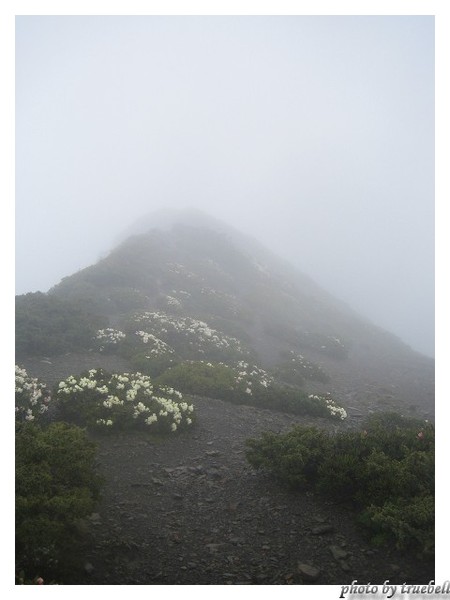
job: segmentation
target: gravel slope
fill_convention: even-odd
[[[434,565],[411,559],[389,548],[377,549],[370,546],[354,522],[354,515],[347,509],[312,493],[291,493],[279,487],[265,475],[254,471],[245,460],[245,440],[268,430],[286,432],[294,422],[335,428],[339,426],[320,419],[307,419],[250,407],[232,405],[221,401],[194,397],[193,401],[197,412],[197,424],[190,432],[167,438],[148,438],[144,434],[98,437],[98,465],[106,483],[102,501],[95,513],[85,520],[84,527],[90,541],[86,548],[84,573],[71,583],[101,585],[265,584],[346,584],[355,579],[365,582],[427,583],[434,578]],[[25,365],[30,375],[37,376],[50,385],[60,378],[93,366],[93,356],[81,357],[72,355],[47,362],[29,360]],[[96,366],[126,371],[126,364],[114,357],[96,357]]]

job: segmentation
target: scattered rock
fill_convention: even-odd
[[[209,469],[206,472],[207,476],[211,478],[212,479],[220,479],[222,478],[222,474],[220,470],[220,469],[214,467]]]
[[[222,453],[217,450],[209,450],[211,451],[206,451],[205,453],[207,456],[214,457],[218,456]]]
[[[325,524],[314,527],[310,532],[314,535],[323,535],[325,534],[334,532],[334,528],[332,525],[328,524]]]
[[[87,517],[89,521],[90,521],[94,524],[100,524],[102,520],[100,514],[98,513],[93,513],[88,517]]]
[[[302,579],[306,582],[316,582],[320,575],[320,569],[308,564],[302,563],[298,563],[298,572]]]
[[[342,548],[338,546],[334,545],[330,545],[329,548],[335,560],[339,561],[346,558],[348,556],[348,552]]]
[[[84,570],[89,576],[94,571],[94,567],[93,566],[90,562],[86,562],[84,565]]]
[[[142,443],[142,435],[95,436],[98,447],[97,462],[106,482],[98,510],[80,524],[88,539],[82,572],[71,584],[107,585],[130,584],[147,585],[238,584],[341,584],[342,580],[383,581],[387,578],[410,582],[415,580],[430,581],[434,576],[434,564],[429,566],[422,560],[411,560],[394,549],[377,550],[362,541],[351,512],[329,502],[318,494],[295,493],[285,490],[265,474],[250,467],[243,450],[246,439],[259,436],[263,431],[286,432],[295,424],[315,425],[334,428],[342,425],[303,416],[299,417],[230,404],[215,399],[193,399],[198,416],[194,434],[188,432],[165,439],[157,437],[151,447]],[[72,355],[65,376],[78,369]],[[355,398],[365,395],[355,391]],[[102,360],[113,360],[105,355]]]
[[[211,553],[217,553],[222,544],[216,543],[208,543],[210,544],[205,544],[205,547],[208,548]]]

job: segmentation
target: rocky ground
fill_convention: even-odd
[[[351,511],[320,496],[310,493],[293,493],[281,488],[263,473],[255,472],[245,460],[245,440],[266,431],[286,431],[295,423],[332,427],[340,426],[321,419],[302,418],[252,407],[232,405],[221,401],[194,397],[198,422],[190,432],[165,438],[150,438],[142,434],[98,437],[98,467],[105,480],[103,498],[97,510],[83,524],[90,543],[86,549],[84,572],[74,583],[91,585],[188,585],[192,584],[223,585],[347,584],[356,579],[360,582],[427,583],[434,578],[434,566],[404,555],[391,548],[374,548],[357,527]],[[37,376],[50,385],[59,379],[93,366],[93,356],[69,356],[48,360],[36,359],[23,363],[30,375]],[[95,365],[114,370],[126,370],[126,364],[118,359],[101,357]],[[343,427],[353,425],[350,419]]]

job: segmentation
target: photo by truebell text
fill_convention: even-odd
[[[358,580],[353,580],[351,584],[341,586],[341,593],[339,598],[346,598],[347,596],[360,595],[379,594],[388,599],[393,598],[396,594],[400,595],[409,594],[416,596],[419,595],[427,596],[445,594],[450,594],[450,581],[446,580],[442,585],[436,585],[434,579],[425,585],[414,585],[405,583],[396,585],[390,583],[388,579],[381,585],[377,585],[369,583],[365,584],[358,584]]]

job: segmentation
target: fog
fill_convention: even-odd
[[[390,331],[421,353],[434,356],[434,18],[429,16],[317,17],[293,16],[52,17],[32,16],[16,18],[16,294],[48,289],[64,277],[104,257],[124,231],[142,215],[164,208],[197,208],[252,235],[374,323]]]

